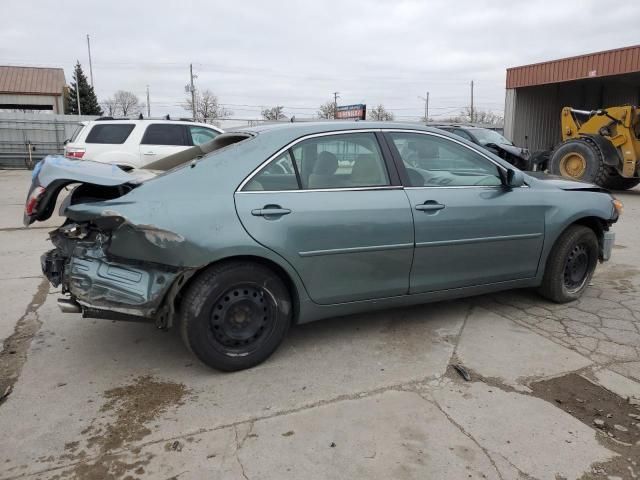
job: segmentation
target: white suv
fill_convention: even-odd
[[[129,120],[99,119],[81,123],[65,146],[64,153],[67,158],[84,159],[105,163],[115,164],[126,169],[143,167],[152,162],[194,146],[209,142],[223,131],[219,128],[206,124],[177,120],[155,120],[151,119]]]

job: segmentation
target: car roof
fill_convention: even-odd
[[[154,123],[171,124],[190,125],[211,128],[217,131],[222,132],[221,128],[214,125],[198,122],[194,122],[190,120],[184,120],[178,119],[174,120],[146,118],[142,119],[134,118],[136,119],[118,118],[111,119],[103,118],[99,118],[94,120],[79,122],[85,125],[96,124],[112,124],[133,123],[137,124]]]
[[[384,129],[407,130],[414,130],[437,133],[442,133],[442,130],[416,123],[404,122],[362,121],[354,121],[326,120],[328,121],[308,122],[276,123],[259,125],[250,127],[243,127],[227,130],[226,133],[247,133],[266,139],[268,137],[279,143],[284,144],[301,137],[314,134],[353,130],[375,130]]]

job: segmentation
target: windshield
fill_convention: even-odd
[[[513,145],[513,143],[508,140],[504,137],[495,131],[487,129],[473,129],[471,133],[475,136],[482,145],[486,145],[490,143],[508,145]]]

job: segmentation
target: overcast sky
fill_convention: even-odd
[[[333,91],[340,91],[339,104],[363,103],[385,105],[399,119],[417,119],[424,110],[419,97],[430,91],[430,116],[450,116],[469,104],[469,81],[475,80],[476,106],[502,114],[504,103],[505,68],[640,43],[640,2],[624,2],[610,9],[603,0],[559,1],[504,1],[460,0],[456,1],[328,0],[305,1],[251,0],[229,1],[56,1],[2,0],[3,25],[0,31],[0,64],[64,67],[67,81],[71,80],[73,65],[78,58],[89,76],[86,34],[91,36],[94,85],[100,101],[119,89],[130,90],[144,99],[146,84],[150,85],[152,115],[181,114],[185,85],[189,80],[189,62],[194,64],[197,88],[212,90],[237,118],[258,118],[261,106],[285,105],[285,114],[308,117],[314,114],[318,105],[331,99]]]

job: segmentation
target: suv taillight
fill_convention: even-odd
[[[27,216],[31,216],[35,213],[37,205],[39,201],[45,193],[45,187],[39,186],[33,190],[29,196],[25,205],[25,213]]]
[[[69,147],[65,147],[65,157],[72,159],[82,159],[85,152],[85,148]]]

